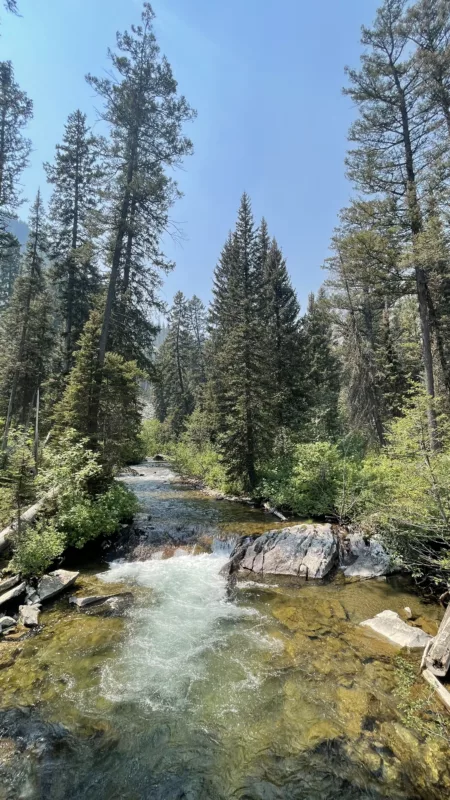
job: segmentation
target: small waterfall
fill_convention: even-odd
[[[212,545],[212,554],[216,556],[225,557],[229,557],[235,546],[237,541],[237,537],[225,538],[218,538],[214,537]]]

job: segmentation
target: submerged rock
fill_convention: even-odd
[[[39,625],[39,615],[41,610],[39,604],[34,604],[32,605],[23,605],[19,606],[19,619],[22,624],[26,627],[34,627]]]
[[[384,576],[390,573],[392,569],[391,560],[383,545],[377,536],[366,538],[361,531],[355,531],[350,533],[343,538],[341,550],[341,568],[344,574],[348,578],[352,578],[367,579]]]
[[[238,571],[242,573],[273,574],[301,577],[308,579],[323,579],[338,562],[339,545],[338,538],[330,524],[321,525],[305,524],[269,532],[255,539],[248,538],[240,541],[231,555],[229,565],[229,574]]]
[[[110,599],[111,595],[93,595],[83,597],[71,596],[69,599],[69,603],[73,604],[80,608],[83,608],[93,604],[99,603]]]
[[[26,588],[26,582],[22,582],[8,591],[4,593],[0,596],[0,607],[8,604],[12,600],[17,597],[18,597],[24,593]]]
[[[133,602],[135,596],[130,592],[125,592],[123,593],[107,597],[104,601],[91,604],[83,608],[85,614],[106,617],[122,617]]]
[[[401,647],[407,647],[411,649],[423,649],[432,638],[421,629],[412,627],[402,620],[398,613],[389,610],[385,610],[374,617],[360,623],[362,627],[367,627],[386,638],[391,642]]]
[[[32,586],[27,587],[27,603],[31,605],[39,602],[43,602],[51,599],[59,594],[66,589],[73,585],[79,575],[79,572],[72,572],[64,569],[60,569],[43,576],[39,581],[36,590]]]

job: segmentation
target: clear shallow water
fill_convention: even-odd
[[[439,609],[424,604],[398,583],[375,582],[295,587],[289,584],[244,582],[231,594],[220,572],[230,545],[223,538],[276,527],[271,518],[243,506],[212,500],[175,482],[164,471],[129,480],[155,527],[169,532],[192,527],[205,539],[217,537],[211,553],[201,552],[202,547],[176,548],[174,557],[112,563],[106,570],[85,571],[81,579],[79,593],[130,590],[136,601],[124,620],[90,617],[69,609],[65,598],[43,615],[44,631],[27,641],[7,646],[21,649],[9,667],[6,651],[0,676],[4,708],[32,708],[22,727],[22,740],[7,736],[0,747],[0,798],[111,800],[227,800],[317,800],[373,798],[448,798],[450,789],[448,741],[426,735],[405,725],[394,693],[400,680],[395,661],[398,651],[357,625],[361,620],[388,607],[400,611],[406,604],[432,628],[439,616]],[[433,728],[439,709],[431,703],[425,710],[425,723]],[[427,690],[419,684],[413,698]],[[416,668],[418,655],[408,658]]]

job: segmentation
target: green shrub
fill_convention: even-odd
[[[11,563],[12,569],[21,573],[24,577],[39,576],[62,554],[66,546],[66,535],[61,531],[56,529],[54,525],[44,522],[40,522],[34,526],[24,529],[21,533],[16,535],[14,545],[14,553]]]
[[[354,453],[349,453],[344,441],[339,446],[328,442],[314,442],[316,443],[299,444],[286,456],[280,458],[275,462],[275,466],[267,472],[260,485],[261,494],[269,499],[274,505],[290,509],[297,515],[305,517],[316,517],[333,516],[340,520],[347,520],[351,515],[361,490],[360,481],[360,457]]]
[[[420,392],[411,398],[405,408],[403,416],[393,421],[388,432],[388,445],[379,454],[369,457],[364,463],[362,473],[363,490],[359,502],[359,519],[369,529],[380,531],[389,549],[415,577],[432,576],[437,583],[450,580],[450,429],[448,419],[443,415],[438,414],[438,427],[440,439],[440,448],[434,451],[430,445],[427,415],[428,399]]]
[[[166,452],[170,444],[170,439],[167,428],[163,423],[156,419],[143,420],[140,436],[140,440],[142,448],[142,457],[151,457],[160,452]]]
[[[108,490],[95,498],[85,497],[74,500],[73,504],[68,503],[56,513],[56,524],[58,529],[64,532],[67,544],[79,548],[83,547],[87,542],[100,536],[114,533],[118,530],[120,522],[131,518],[136,512],[138,508],[138,502],[136,496],[123,485],[115,483]]]

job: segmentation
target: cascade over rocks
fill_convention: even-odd
[[[266,575],[287,575],[312,580],[324,579],[335,568],[340,567],[346,577],[359,579],[378,577],[388,574],[391,570],[390,558],[377,538],[366,540],[360,532],[350,533],[330,524],[302,524],[271,531],[261,536],[241,538],[234,549],[224,570],[225,574],[230,575],[234,573]]]

